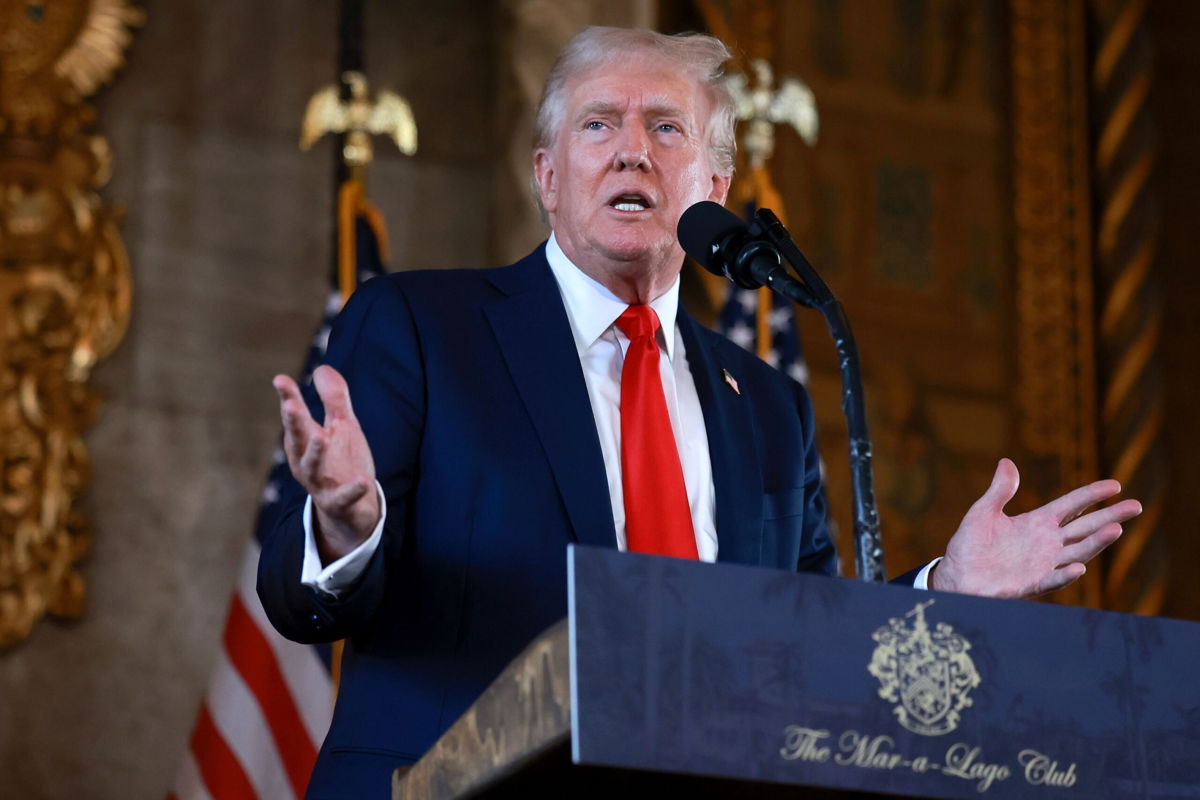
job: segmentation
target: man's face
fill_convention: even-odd
[[[582,267],[602,262],[631,269],[667,268],[676,272],[683,259],[676,238],[676,226],[683,211],[696,202],[707,199],[723,203],[730,179],[716,175],[710,162],[708,145],[710,101],[705,87],[670,63],[652,56],[636,55],[622,58],[572,79],[565,88],[564,114],[552,146],[535,152],[535,173],[552,228],[565,252]]]

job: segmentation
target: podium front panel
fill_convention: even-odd
[[[1021,601],[996,600],[723,564],[716,565],[575,546],[569,553],[572,758],[574,763],[932,797],[1060,798],[1200,798],[1200,624]]]

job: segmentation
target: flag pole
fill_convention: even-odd
[[[349,165],[344,156],[349,131],[336,132],[333,154],[333,217],[335,221],[331,246],[331,270],[336,277],[343,304],[348,298],[345,263],[348,255],[352,271],[354,258],[353,250],[354,220],[352,210],[348,230],[344,218],[348,203],[342,192],[352,178],[358,178],[363,168]],[[364,68],[363,45],[364,13],[363,0],[338,0],[338,57],[337,82],[339,99],[346,104],[352,98],[352,87],[347,74],[351,72],[362,72]],[[339,688],[344,640],[337,640],[331,644],[331,683],[335,701]],[[351,243],[347,254],[347,241]]]

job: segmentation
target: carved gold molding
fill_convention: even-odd
[[[1019,421],[1020,444],[1032,455],[1041,459],[1048,490],[1066,488],[1093,477],[1096,469],[1094,392],[1087,163],[1086,85],[1083,79],[1083,13],[1079,0],[1011,0],[1014,239],[1016,273]]]
[[[131,286],[128,259],[117,229],[118,213],[96,194],[110,176],[111,156],[106,140],[88,131],[96,114],[84,100],[112,77],[122,63],[132,27],[142,24],[143,14],[126,0],[0,0],[0,647],[22,641],[45,614],[72,618],[82,612],[86,588],[76,566],[90,545],[89,525],[78,504],[88,477],[88,458],[80,435],[94,418],[98,403],[85,384],[93,366],[112,351],[123,336],[129,318]]]
[[[1017,437],[1039,502],[1097,477],[1095,371],[1087,106],[1085,22],[1082,0],[1010,0],[1013,230],[1016,279],[1017,401]],[[1055,595],[1056,601],[1099,605],[1102,597],[1099,576],[1092,572],[1070,589]]]

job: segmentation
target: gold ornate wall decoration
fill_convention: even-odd
[[[22,641],[45,614],[71,618],[82,613],[86,589],[76,566],[89,547],[90,531],[78,499],[88,480],[88,458],[80,435],[93,419],[99,403],[85,384],[93,366],[112,351],[123,336],[129,318],[131,286],[128,259],[117,229],[119,214],[96,194],[110,176],[111,156],[107,141],[89,131],[96,113],[84,100],[114,75],[143,13],[125,0],[0,0],[0,647]]]
[[[1103,597],[1106,607],[1146,614],[1161,613],[1168,577],[1167,549],[1160,524],[1168,476],[1162,433],[1164,399],[1157,354],[1162,318],[1161,300],[1153,268],[1158,251],[1159,217],[1150,179],[1156,155],[1155,134],[1148,104],[1152,70],[1152,49],[1144,22],[1145,0],[1090,0],[1089,9],[1097,38],[1091,76],[1095,141],[1094,160],[1097,205],[1096,262],[1099,311],[1098,341],[1101,400],[1100,429],[1101,453],[1105,469],[1122,482],[1126,492],[1142,501],[1145,513],[1126,524],[1124,536],[1108,555]]]
[[[1084,13],[1081,0],[1010,0],[1012,100],[1012,169],[1014,260],[1016,273],[1017,397],[1017,431],[1023,471],[1033,474],[1024,483],[1041,488],[1040,501],[1096,478],[1094,370],[1085,64]],[[1056,600],[1098,605],[1101,585],[1091,573],[1074,588],[1056,596]]]

